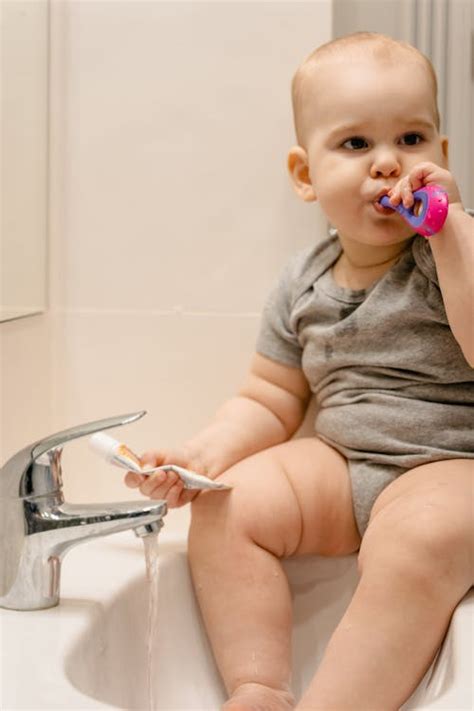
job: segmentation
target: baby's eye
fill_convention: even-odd
[[[424,139],[422,135],[418,133],[409,133],[404,135],[401,139],[401,141],[403,145],[412,146],[420,144]]]
[[[341,146],[348,149],[348,150],[355,151],[363,149],[368,147],[368,143],[365,139],[361,137],[355,136],[348,139]]]

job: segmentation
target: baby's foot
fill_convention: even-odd
[[[237,688],[231,698],[222,706],[222,711],[291,711],[295,706],[295,700],[291,693],[281,690],[276,690],[266,686],[256,683],[246,683]]]

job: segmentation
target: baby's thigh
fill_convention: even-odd
[[[193,505],[193,521],[203,516],[213,519],[214,526],[222,525],[223,530],[244,535],[281,558],[304,554],[343,555],[356,551],[361,543],[353,512],[351,486],[346,460],[336,451],[315,437],[292,440],[273,447],[246,458],[229,469],[220,477],[220,481],[231,484],[234,488],[228,493],[210,492],[199,496]]]
[[[400,476],[380,494],[373,507],[368,528],[362,542],[359,559],[362,567],[369,564],[377,565],[391,556],[410,562],[420,571],[434,570],[437,576],[448,581],[459,578],[462,587],[474,585],[474,519],[473,515],[474,493],[474,459],[454,459],[434,462],[419,466]]]

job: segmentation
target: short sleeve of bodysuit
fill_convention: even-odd
[[[260,353],[278,362],[297,367],[301,366],[302,350],[298,338],[291,325],[291,321],[293,301],[292,297],[295,281],[298,277],[297,259],[292,259],[284,268],[266,301],[262,314],[259,334],[257,339],[256,350]]]
[[[266,302],[262,314],[256,349],[261,354],[269,358],[290,366],[301,367],[303,344],[298,336],[299,326],[299,308],[317,278],[338,256],[341,250],[337,237],[334,233],[328,238],[294,255],[283,269]]]

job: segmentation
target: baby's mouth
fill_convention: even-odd
[[[390,208],[387,208],[380,204],[379,199],[376,199],[378,200],[372,202],[372,204],[375,210],[378,214],[388,216],[397,214],[396,211]]]

